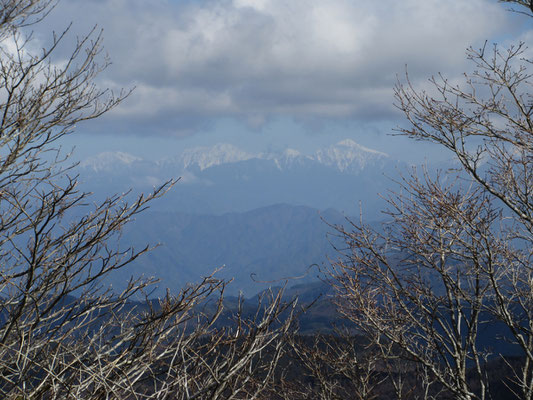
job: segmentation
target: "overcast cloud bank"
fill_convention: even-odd
[[[470,45],[478,45],[512,31],[511,22],[516,16],[504,11],[504,6],[490,0],[408,0],[400,2],[393,0],[372,1],[352,0],[204,0],[200,1],[140,0],[71,0],[62,2],[53,13],[51,24],[57,28],[71,19],[80,33],[96,24],[104,28],[105,46],[115,64],[102,76],[103,84],[116,88],[136,86],[135,94],[103,121],[121,122],[123,131],[180,135],[191,134],[205,123],[221,117],[231,117],[247,121],[252,126],[258,126],[273,117],[344,119],[370,121],[393,118],[397,115],[392,104],[392,88],[406,64],[415,83],[420,84],[437,71],[455,77],[469,67],[465,59],[465,49]]]

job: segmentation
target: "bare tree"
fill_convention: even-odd
[[[349,332],[338,331],[334,334],[326,335],[318,334],[310,336],[291,335],[291,342],[295,361],[301,376],[296,378],[287,379],[284,398],[300,399],[311,398],[327,400],[351,398],[361,400],[369,400],[379,398],[375,387],[383,385],[383,375],[379,374],[380,364],[380,359],[374,351],[367,346],[366,339]],[[291,387],[295,380],[299,384],[295,387]]]
[[[531,60],[525,58],[525,44],[505,49],[485,46],[479,50],[469,49],[467,55],[474,64],[474,73],[465,75],[464,85],[454,85],[441,75],[430,80],[433,85],[431,93],[417,90],[407,77],[396,86],[396,104],[410,123],[398,132],[413,139],[432,142],[447,150],[459,164],[457,170],[433,175],[426,171],[414,171],[400,182],[400,189],[388,197],[388,222],[379,228],[367,225],[361,220],[336,229],[347,245],[338,249],[342,255],[332,268],[340,310],[390,358],[400,357],[423,368],[427,398],[447,395],[457,399],[491,399],[491,385],[486,366],[492,350],[481,344],[487,326],[498,324],[505,327],[505,338],[519,348],[522,356],[520,366],[513,365],[507,384],[519,398],[533,399],[533,269],[531,261],[533,245],[533,112]],[[509,1],[528,8],[524,12],[529,15],[529,2]]]
[[[8,399],[135,399],[256,398],[271,380],[276,363],[283,353],[284,346],[280,338],[290,328],[294,303],[282,303],[282,292],[265,297],[254,316],[235,314],[233,325],[220,328],[215,323],[223,311],[223,294],[226,283],[211,277],[157,301],[135,302],[152,282],[132,279],[122,293],[113,293],[102,288],[102,279],[112,271],[122,268],[150,249],[122,249],[113,244],[125,224],[173,185],[171,181],[128,204],[124,196],[112,196],[99,204],[90,207],[90,196],[78,189],[76,176],[55,144],[58,139],[72,132],[77,123],[98,117],[120,103],[129,92],[114,93],[99,89],[93,81],[109,62],[100,56],[102,37],[96,29],[74,43],[69,58],[55,64],[54,56],[60,46],[65,46],[69,28],[59,34],[52,34],[50,45],[37,53],[31,51],[31,26],[40,22],[56,4],[51,0],[0,0],[0,397]]]
[[[481,388],[480,398],[485,398],[487,382],[482,369],[487,353],[478,347],[478,334],[485,320],[482,313],[484,307],[491,299],[491,283],[485,275],[485,264],[497,256],[486,258],[484,242],[495,216],[479,190],[465,195],[431,180],[426,176],[424,182],[413,177],[402,196],[390,199],[392,221],[381,233],[363,224],[353,224],[350,229],[338,228],[346,240],[347,248],[341,250],[345,256],[333,266],[341,311],[379,348],[389,357],[403,357],[406,363],[415,362],[427,369],[434,381],[448,389],[458,399],[476,398],[467,379],[470,364],[475,366],[477,382]],[[502,279],[495,274],[498,283]]]
[[[530,16],[533,12],[533,2],[530,0],[499,0],[499,2],[504,3],[508,3],[512,5],[515,4],[519,6],[516,8],[511,8],[511,11],[517,12],[523,14]],[[525,8],[529,9],[526,11],[524,11],[524,7]]]

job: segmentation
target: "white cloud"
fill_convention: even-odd
[[[276,115],[374,119],[392,114],[392,87],[407,63],[414,81],[421,81],[437,71],[455,75],[468,68],[464,56],[466,46],[503,34],[514,17],[495,1],[481,0],[380,0],[213,0],[181,2],[168,0],[63,0],[55,15],[56,20],[72,19],[87,28],[94,22],[105,27],[105,45],[115,64],[104,76],[114,86],[137,86],[137,92],[114,113],[114,118],[132,118],[156,131],[160,120],[191,124],[211,118],[230,116],[259,121]]]

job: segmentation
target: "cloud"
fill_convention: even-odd
[[[89,29],[95,22],[104,28],[105,46],[114,63],[102,77],[102,82],[113,88],[137,86],[135,93],[105,120],[122,122],[124,130],[149,129],[154,133],[193,133],[196,126],[221,117],[233,117],[251,121],[262,121],[274,116],[305,118],[359,119],[367,121],[393,117],[392,92],[397,73],[402,74],[407,64],[414,81],[422,81],[438,71],[455,76],[468,67],[465,60],[465,47],[498,36],[508,28],[513,16],[494,1],[482,0],[384,0],[380,1],[352,0],[204,0],[197,1],[144,0],[71,0],[62,2],[51,18],[56,24],[71,18],[77,29]]]

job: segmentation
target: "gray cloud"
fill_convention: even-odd
[[[198,124],[220,117],[235,117],[257,122],[276,115],[300,118],[311,117],[372,120],[393,116],[392,87],[407,63],[415,84],[440,71],[454,76],[468,68],[463,54],[467,46],[496,36],[508,29],[512,16],[494,1],[482,0],[390,0],[374,1],[352,0],[221,0],[188,1],[153,0],[64,0],[52,16],[51,24],[57,26],[71,19],[80,32],[97,23],[105,29],[105,46],[114,64],[102,77],[102,84],[115,88],[137,86],[135,94],[104,120],[121,122],[125,131],[129,129],[128,121],[157,133],[190,134]]]

